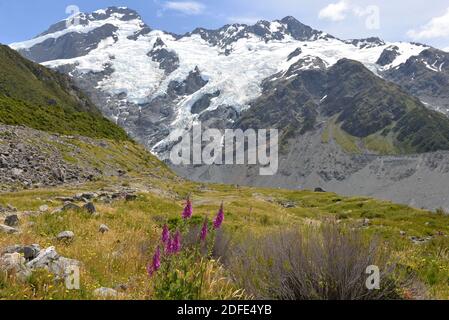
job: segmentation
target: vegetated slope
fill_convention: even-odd
[[[98,110],[83,93],[78,90],[68,76],[60,74],[25,59],[13,50],[6,46],[0,45],[0,123],[11,125],[22,125],[41,130],[66,134],[78,134],[91,137],[124,140],[128,139],[125,131],[102,116]]]

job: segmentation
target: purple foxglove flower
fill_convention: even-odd
[[[162,241],[162,243],[167,244],[168,240],[169,242],[170,237],[170,233],[169,229],[167,225],[164,225],[161,239]]]
[[[172,253],[176,254],[176,253],[180,252],[181,248],[181,235],[179,231],[178,230],[172,242]]]
[[[204,240],[205,242],[207,237],[208,231],[208,220],[206,216],[202,229],[201,230],[200,236],[200,240],[204,242]]]
[[[214,225],[214,229],[219,229],[221,226],[224,220],[224,214],[223,203],[222,203],[215,219],[213,225]]]
[[[158,246],[155,253],[153,257],[152,263],[148,265],[147,270],[148,273],[150,277],[153,276],[154,273],[160,269],[161,265],[161,256],[160,247]]]
[[[192,205],[190,200],[188,197],[186,204],[186,205],[183,211],[182,216],[183,219],[187,219],[191,218],[192,214],[193,214]]]
[[[170,236],[166,243],[165,249],[165,253],[167,254],[171,254],[173,253],[172,249],[173,251],[173,240],[171,236]]]

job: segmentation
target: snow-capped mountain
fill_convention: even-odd
[[[425,153],[449,149],[449,118],[442,113],[449,113],[449,53],[422,44],[398,42],[389,43],[377,38],[343,40],[305,25],[291,17],[273,21],[261,21],[251,26],[240,24],[227,25],[217,30],[197,29],[182,36],[150,28],[135,11],[122,7],[113,7],[79,15],[79,25],[60,21],[34,39],[9,45],[26,57],[70,75],[105,115],[114,120],[132,136],[164,160],[174,143],[169,136],[174,129],[188,129],[199,120],[206,128],[277,128],[281,130],[279,171],[274,177],[259,178],[257,169],[250,166],[198,166],[175,168],[177,172],[195,180],[299,188],[320,186],[345,194],[364,194],[410,204],[415,203],[430,207],[446,205],[442,195],[449,185],[448,152]],[[396,156],[403,154],[424,153],[414,156]],[[429,199],[429,189],[435,196]]]
[[[388,70],[397,68],[413,56],[417,56],[429,47],[420,44],[402,43],[386,43],[377,38],[343,41],[323,32],[315,30],[290,17],[271,22],[261,21],[252,26],[240,24],[227,25],[217,30],[198,29],[181,36],[149,28],[135,11],[122,7],[113,7],[79,16],[79,24],[75,25],[62,21],[52,26],[45,32],[31,40],[9,45],[26,57],[50,67],[67,72],[76,79],[82,88],[88,90],[105,114],[114,119],[151,148],[161,145],[171,129],[189,127],[195,120],[209,118],[209,114],[228,114],[231,109],[237,114],[248,108],[250,103],[262,94],[261,83],[267,78],[275,74],[286,73],[293,64],[304,70],[316,68],[318,62],[328,68],[343,58],[359,61],[373,72],[379,75]],[[189,90],[173,90],[178,85],[188,87],[193,80],[197,85]],[[236,119],[225,119],[231,123]],[[151,126],[158,127],[156,131]]]

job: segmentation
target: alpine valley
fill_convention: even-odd
[[[423,44],[398,42],[388,43],[378,38],[343,40],[305,25],[290,16],[276,21],[259,21],[254,25],[232,24],[216,30],[196,29],[183,36],[153,29],[144,22],[137,12],[124,7],[112,7],[80,15],[78,25],[61,21],[31,40],[9,45],[25,58],[69,76],[102,113],[162,160],[166,160],[175,141],[171,141],[169,135],[175,129],[188,130],[198,121],[205,127],[222,129],[275,128],[280,130],[280,157],[278,174],[270,177],[259,176],[256,166],[171,166],[178,174],[197,181],[298,189],[312,189],[318,187],[344,195],[363,195],[430,209],[449,208],[449,53]],[[104,125],[113,128],[115,136],[122,137],[123,133],[104,120]],[[106,129],[95,136],[104,137]],[[100,116],[93,112],[89,119]]]

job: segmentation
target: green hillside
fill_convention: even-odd
[[[67,76],[55,72],[25,59],[7,46],[0,45],[0,123],[11,125],[22,125],[41,130],[65,134],[77,134],[95,138],[108,138],[118,140],[127,140],[128,138],[124,130],[103,117],[99,111],[85,95],[78,90]]]

